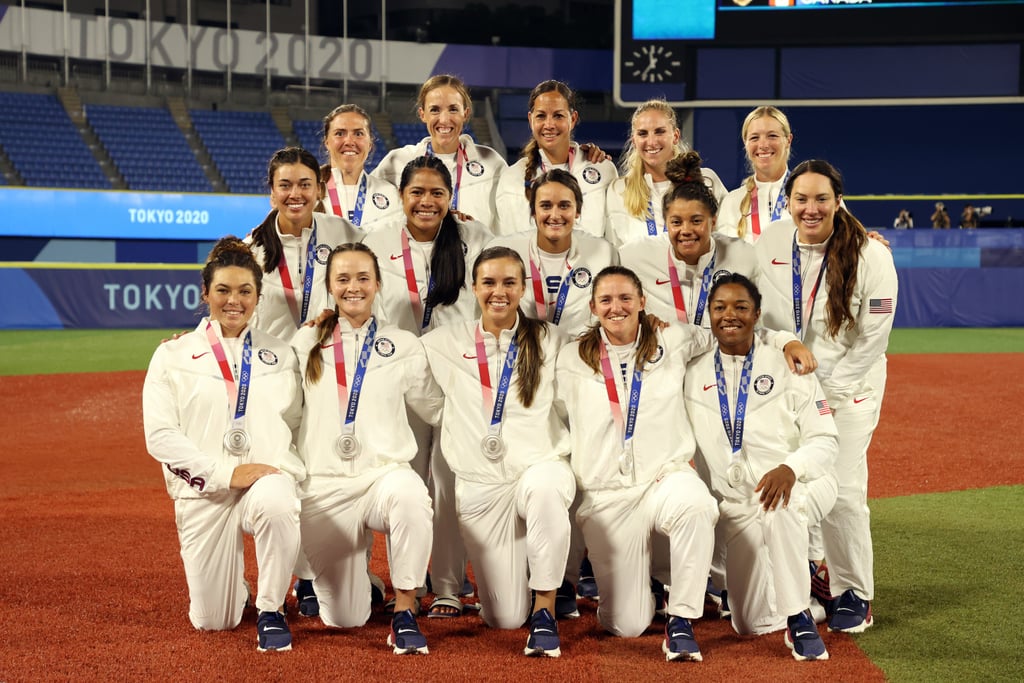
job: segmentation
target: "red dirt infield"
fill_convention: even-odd
[[[581,619],[559,622],[564,654],[557,660],[530,660],[521,655],[527,631],[497,631],[484,627],[476,614],[453,620],[420,620],[432,651],[427,657],[395,657],[385,645],[389,621],[376,612],[367,627],[340,631],[327,629],[318,621],[291,616],[295,651],[260,655],[255,649],[255,614],[248,610],[238,630],[207,634],[193,630],[187,619],[187,593],[178,550],[171,502],[164,491],[158,466],[145,452],[141,424],[141,372],[43,376],[0,377],[0,412],[4,417],[6,443],[0,509],[4,523],[0,560],[0,593],[8,620],[0,632],[0,682],[52,680],[356,680],[522,680],[534,677],[568,681],[656,679],[667,676],[786,681],[819,679],[879,681],[885,678],[847,636],[822,632],[832,660],[798,664],[788,655],[780,633],[760,638],[738,638],[726,622],[706,617],[694,625],[705,659],[701,664],[666,664],[660,650],[662,622],[658,621],[639,639],[620,639],[604,634],[596,623],[594,602],[581,601]],[[1024,483],[1024,461],[1007,447],[1003,434],[1020,434],[1024,354],[891,356],[882,419],[871,450],[871,495],[875,497]],[[375,555],[374,571],[387,578],[386,564],[381,551]],[[250,542],[248,575],[256,581]],[[876,605],[877,617],[884,619],[885,605]],[[996,405],[1013,406],[1005,415]]]

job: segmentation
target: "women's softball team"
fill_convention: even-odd
[[[673,108],[654,99],[633,114],[621,177],[601,150],[572,141],[580,106],[567,83],[545,80],[528,97],[529,139],[513,165],[466,133],[473,107],[468,89],[456,76],[438,75],[423,84],[414,109],[429,133],[420,143],[391,151],[373,171],[364,166],[374,143],[370,115],[354,104],[340,105],[323,118],[324,165],[300,147],[277,151],[266,170],[272,211],[244,240],[228,236],[215,244],[201,272],[205,315],[195,329],[161,345],[153,355],[142,392],[146,447],[160,465],[174,506],[193,627],[203,630],[235,629],[248,605],[256,608],[258,651],[292,650],[291,617],[318,617],[327,627],[356,628],[370,620],[375,587],[368,566],[374,531],[386,537],[391,590],[388,646],[398,655],[430,652],[418,617],[459,618],[470,605],[492,629],[525,629],[524,655],[542,657],[572,656],[573,644],[560,640],[558,619],[578,616],[577,595],[597,596],[597,622],[614,636],[637,637],[663,618],[661,650],[667,661],[702,661],[701,623],[710,582],[737,634],[770,634],[799,662],[829,659],[817,620],[831,631],[857,633],[873,625],[873,556],[867,500],[868,447],[879,418],[886,377],[885,352],[898,298],[892,254],[842,205],[842,175],[825,160],[790,164],[793,137],[786,114],[769,105],[751,110],[740,131],[751,173],[732,193],[683,143]],[[244,579],[243,533],[255,538],[257,584]],[[296,611],[289,615],[284,602],[295,578]]]

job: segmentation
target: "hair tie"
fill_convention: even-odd
[[[684,182],[691,182],[693,181],[693,177],[689,175],[687,175],[683,177]]]

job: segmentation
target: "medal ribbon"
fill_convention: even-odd
[[[487,407],[492,405],[493,399],[493,407],[488,427],[488,434],[500,434],[502,418],[506,400],[518,351],[514,335],[510,341],[503,363],[496,396],[493,395],[489,371],[489,364],[480,324],[475,328],[475,341],[478,370],[482,393],[484,415],[486,420]]]
[[[573,269],[566,257],[565,264],[567,271],[560,284],[552,318],[548,320],[546,297],[546,285],[541,272],[533,257],[533,249],[531,244],[530,255],[530,268],[538,319],[546,320],[558,326],[568,297],[569,287],[572,277]]]
[[[720,349],[716,348],[714,356],[714,363],[722,423],[731,446],[734,461],[739,457],[735,455],[741,451],[746,407],[749,391],[749,385],[752,372],[754,345],[753,340],[750,349],[743,362],[737,397],[735,419],[730,414],[728,392],[721,358]]]
[[[688,322],[688,318],[680,280],[673,256],[671,246],[667,253],[668,269],[671,283],[671,287],[677,319],[684,324]],[[700,326],[706,306],[709,291],[716,258],[714,253],[703,272],[700,290],[693,322],[694,326]]]
[[[407,232],[403,229],[401,233],[402,254],[408,293],[414,316],[421,319],[420,330],[428,328],[432,314],[433,305],[424,305],[419,293],[414,266],[411,254],[409,239]],[[428,280],[427,296],[434,290],[434,280],[431,274]]]
[[[347,403],[347,409],[342,417],[343,433],[351,434],[354,430],[354,425],[364,378],[377,328],[376,318],[372,318],[358,358],[353,378],[351,391],[348,390],[343,345],[340,329],[340,320],[335,326],[333,333],[333,348],[338,396],[339,414]]]
[[[212,323],[208,321],[206,328],[206,335],[225,382],[226,390],[228,398],[229,412],[233,414],[232,423],[233,428],[244,429],[244,421],[247,405],[247,400],[251,376],[251,357],[252,351],[251,332],[247,332],[243,342],[241,368],[237,385],[223,346],[213,328]]]
[[[654,215],[653,202],[653,197],[650,197],[648,203],[648,209],[645,217],[647,228],[648,236],[657,236],[657,227]]]
[[[785,199],[784,189],[789,173],[788,169],[783,177],[778,196],[772,210],[770,217],[770,222],[774,222],[780,220],[786,204]],[[760,218],[758,204],[758,193],[756,185],[751,193],[751,213],[752,233],[755,235],[761,235]]]
[[[464,145],[460,144],[455,154],[456,166],[456,175],[450,208],[454,211],[458,210],[459,196],[464,163],[468,160],[468,154],[466,153]],[[427,141],[426,156],[434,156],[432,142]]]
[[[330,197],[333,214],[342,217],[346,217],[351,223],[357,227],[361,225],[367,191],[367,173],[362,172],[353,211],[345,211],[341,205],[340,198],[332,171],[327,183],[327,190]]]
[[[567,170],[571,173],[575,155],[576,153],[576,146],[570,146],[568,154]],[[539,150],[537,151],[541,174],[546,173],[548,169],[544,161],[544,156]],[[527,187],[530,185],[533,179],[529,179],[525,183]]]
[[[813,311],[814,302],[827,265],[828,245],[825,249],[820,267],[808,300],[806,321],[803,320],[803,304],[800,248],[797,243],[797,233],[794,232],[792,247],[793,308],[794,312],[795,330],[798,337],[803,341],[805,328],[810,322]]]
[[[613,418],[620,432],[623,436],[623,451],[631,449],[631,442],[634,434],[642,383],[642,371],[634,369],[632,375],[632,382],[628,401],[626,418],[624,420],[618,392],[618,383],[615,376],[603,337],[600,341],[600,361],[607,394]]]
[[[306,251],[306,267],[303,280],[303,289],[301,311],[297,302],[293,286],[283,248],[278,265],[278,270],[287,303],[295,321],[296,327],[300,326],[305,321],[308,311],[312,290],[317,242],[317,236],[316,225],[314,221]]]

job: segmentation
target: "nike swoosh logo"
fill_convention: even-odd
[[[412,629],[399,629],[398,634],[409,633],[415,633],[416,631]]]
[[[335,345],[333,342],[329,344],[320,344],[320,348],[325,349],[333,347]]]
[[[402,255],[397,255],[391,254],[390,256],[390,260],[400,260],[403,258]]]
[[[541,629],[539,628],[534,630],[535,633],[552,633],[554,632],[548,629]]]
[[[861,398],[854,398],[853,401],[854,404],[858,404],[868,399],[868,397],[863,397]]]
[[[211,352],[207,351],[199,354],[192,354],[192,359],[194,360],[200,358],[209,353]]]
[[[264,631],[283,631],[284,629],[277,627],[276,627],[269,626],[264,628]]]
[[[474,360],[478,358],[477,357],[476,355],[468,355],[464,353],[462,358]]]
[[[772,265],[788,265],[788,262],[778,260],[773,258],[771,262]]]
[[[851,608],[843,608],[839,607],[836,611],[851,612],[851,613],[855,612],[855,610]]]
[[[656,279],[656,285],[660,286],[661,285],[669,284],[671,280],[664,280]]]
[[[712,384],[708,385],[704,385],[703,390],[706,391],[707,391],[712,388],[717,386],[717,384]]]
[[[795,634],[798,638],[800,637],[813,634],[816,632],[804,631],[799,631]]]

